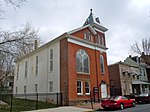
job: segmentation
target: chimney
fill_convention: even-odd
[[[38,41],[36,39],[34,42],[34,49],[36,50],[38,47]]]
[[[129,54],[129,58],[132,58],[131,54],[130,56]]]

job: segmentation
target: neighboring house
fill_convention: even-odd
[[[52,93],[61,92],[63,95],[63,104],[66,105],[90,99],[90,95],[97,98],[106,98],[110,96],[108,71],[107,62],[106,48],[105,33],[107,29],[101,25],[99,19],[94,17],[92,11],[83,26],[69,32],[65,33],[35,50],[27,55],[21,58],[16,61],[16,66],[14,82],[14,91],[13,89],[14,94],[40,93]]]
[[[138,77],[137,76],[138,80],[133,80],[135,79],[132,80],[133,92],[135,94],[143,93],[144,92],[148,92],[149,91],[149,87],[150,83],[148,82],[148,78],[146,70],[146,66],[147,68],[146,64],[142,63],[140,58],[138,56],[132,57],[131,56],[127,57],[127,58],[124,62],[132,66],[134,66],[138,67],[138,69],[140,70],[136,71],[139,76]]]
[[[147,66],[146,70],[148,79],[148,82],[150,82],[150,55],[146,55],[145,56],[144,51],[140,57],[141,58],[141,62],[146,64]]]
[[[14,79],[14,75],[10,75],[6,77],[4,81],[4,89],[5,87],[7,91],[8,90],[10,92],[14,91],[13,90]]]
[[[150,65],[147,65],[146,71],[147,73],[148,82],[150,82]]]
[[[133,93],[132,80],[136,80],[138,76],[136,73],[137,73],[138,67],[129,65],[123,62],[117,62],[117,63],[109,65],[108,67],[110,84],[110,92],[111,96],[122,95],[132,95]]]
[[[7,74],[7,76],[5,76],[5,74],[1,77],[1,81],[0,84],[1,82],[0,89],[0,93],[12,93],[13,89],[14,79],[14,72],[13,74],[14,70],[13,72]]]

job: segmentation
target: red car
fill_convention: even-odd
[[[101,105],[104,109],[109,108],[119,108],[123,110],[125,107],[129,107],[134,106],[132,107],[136,106],[136,104],[135,99],[128,99],[127,97],[123,96],[118,96],[114,97],[109,98],[111,99],[102,100],[102,104]]]

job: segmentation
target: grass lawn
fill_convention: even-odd
[[[17,112],[31,110],[36,110],[36,105],[37,102],[36,101],[27,99],[13,98],[12,103],[13,107],[12,105],[12,112]],[[2,106],[1,104],[0,107],[0,112],[10,112],[10,97],[8,96],[4,98],[2,98],[4,102],[5,101],[8,105]],[[57,106],[53,104],[40,101],[38,101],[38,107],[37,108],[40,109],[52,108],[57,107]]]

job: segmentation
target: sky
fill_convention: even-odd
[[[39,30],[38,34],[42,41],[45,43],[55,38],[64,33],[72,30],[82,26],[90,13],[90,9],[93,9],[94,16],[99,17],[101,24],[109,30],[104,34],[106,34],[106,44],[108,49],[107,52],[107,58],[108,64],[112,64],[119,61],[123,61],[130,55],[134,55],[131,51],[131,46],[136,42],[140,42],[144,38],[150,38],[150,0],[27,0],[22,7],[18,9],[14,9],[10,4],[6,4],[1,2],[3,5],[3,9],[5,12],[3,15],[5,18],[1,20],[0,24],[0,28],[7,30],[11,30],[17,28],[26,23],[29,22],[34,28]]]

